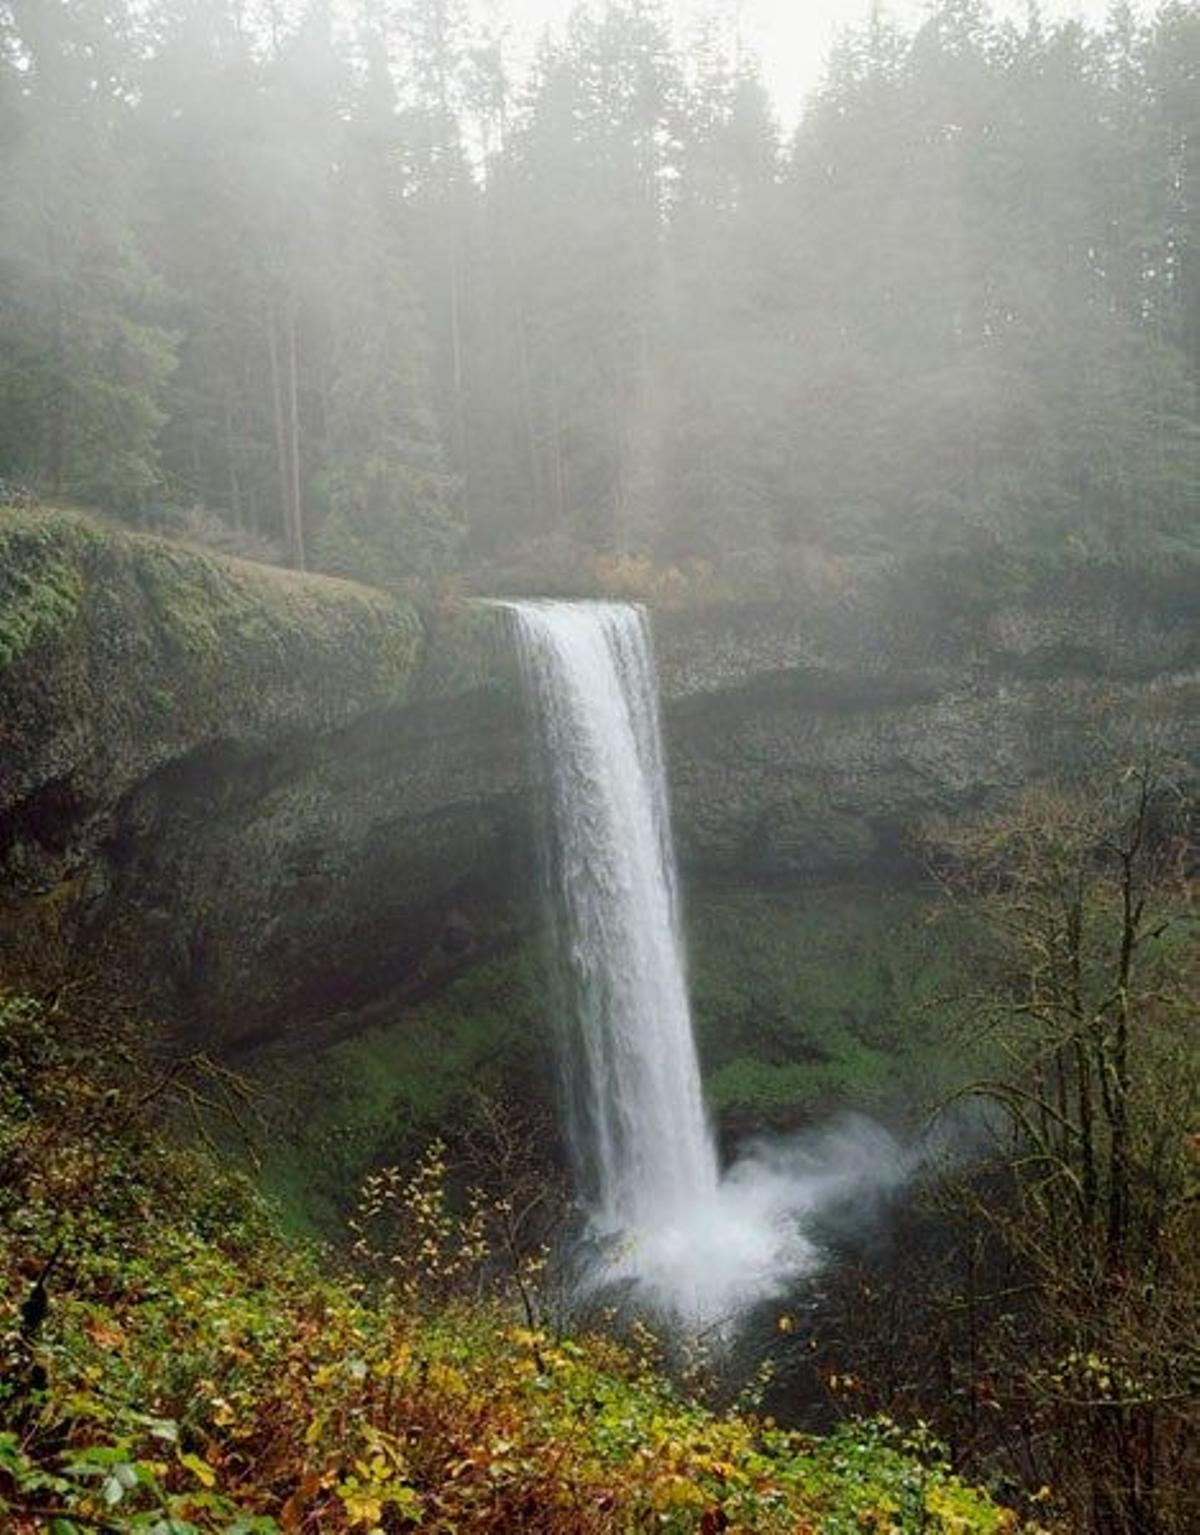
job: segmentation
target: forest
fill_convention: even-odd
[[[1200,1505],[1200,3],[1112,4],[1102,23],[982,0],[932,0],[908,23],[863,0],[801,103],[779,100],[748,43],[743,5],[584,0],[530,44],[521,5],[460,0],[0,0],[0,1532],[59,1535],[1193,1535]]]
[[[717,18],[681,44],[651,0],[584,8],[516,75],[499,21],[480,30],[456,2],[248,7],[242,0],[97,5],[16,0],[0,10],[1,229],[0,472],[11,481],[98,505],[150,527],[202,526],[295,565],[413,584],[466,563],[489,567],[553,541],[680,564],[812,544],[831,551],[1011,554],[1017,561],[1170,561],[1194,556],[1200,356],[1195,5],[1167,4],[1147,23],[1117,4],[1106,27],[997,20],[976,0],[937,3],[916,32],[898,31],[883,13],[846,35],[787,141],[751,59]]]

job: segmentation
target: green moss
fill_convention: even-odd
[[[114,526],[87,514],[57,509],[0,512],[0,658],[5,665],[22,656],[34,642],[57,639],[86,606],[97,634],[117,617],[146,623],[151,637],[181,664],[220,665],[228,673],[273,662],[281,666],[333,644],[350,647],[356,660],[370,662],[372,685],[401,691],[420,657],[423,628],[411,604],[354,583],[236,560]]]
[[[0,670],[17,661],[42,639],[67,629],[78,614],[83,587],[82,574],[70,544],[56,536],[53,524],[32,522],[30,514],[7,513],[0,516]]]
[[[480,965],[434,998],[407,1008],[377,1008],[378,1020],[324,1048],[297,1050],[294,1038],[256,1061],[249,1074],[263,1090],[267,1130],[261,1148],[262,1183],[294,1229],[334,1230],[364,1173],[379,1162],[410,1152],[454,1125],[477,1090],[510,1097],[532,1082],[537,1095],[545,1098],[545,1026],[540,999],[544,989],[537,953],[532,946]]]
[[[516,648],[509,635],[507,615],[497,608],[476,602],[447,603],[430,618],[429,666],[423,681],[424,690],[435,697],[481,692],[498,694],[516,700],[518,693]]]
[[[947,1000],[965,985],[971,942],[968,919],[939,917],[932,895],[852,889],[802,892],[725,889],[694,894],[689,904],[692,993],[710,1108],[728,1135],[795,1128],[846,1107],[887,1116],[927,1103],[963,1069],[945,1050]],[[253,1075],[268,1096],[268,1132],[262,1140],[263,1181],[294,1228],[333,1231],[365,1171],[384,1160],[402,1157],[459,1122],[477,1087],[507,1097],[554,1099],[554,1048],[542,954],[533,942],[506,956],[480,964],[439,995],[414,1006],[377,1009],[374,1018],[345,1020],[349,1038],[301,1049],[293,1036],[254,1064]]]
[[[283,675],[289,666],[316,657],[325,647],[336,647],[350,661],[366,668],[366,679],[374,690],[402,698],[420,655],[422,631],[415,611],[407,604],[351,583],[231,562],[150,540],[140,540],[118,551],[118,563],[126,563],[130,589],[140,592],[151,628],[163,650],[215,680],[253,668],[254,677]]]
[[[352,583],[228,558],[109,524],[100,518],[66,510],[0,511],[0,712],[12,723],[6,741],[12,763],[32,781],[62,773],[65,761],[80,792],[118,792],[148,769],[214,741],[250,741],[290,729],[321,730],[369,710],[402,706],[410,700],[420,674],[426,638],[416,608],[387,594]]]
[[[382,643],[374,653],[381,682],[403,683],[419,657],[421,628],[414,610],[405,603],[352,583],[232,562],[150,540],[141,540],[127,548],[132,576],[140,588],[162,641],[192,658],[225,661],[245,650],[264,661],[285,664],[297,642],[306,648],[333,641],[373,639]]]
[[[798,1118],[814,1118],[839,1105],[874,1108],[893,1093],[895,1061],[885,1053],[858,1049],[851,1043],[832,1060],[811,1064],[776,1064],[751,1058],[739,1058],[721,1067],[707,1079],[707,1095],[712,1114],[742,1129],[794,1125]]]
[[[848,888],[813,890],[724,890],[691,903],[689,929],[697,1034],[713,1111],[733,1128],[783,1128],[844,1106],[879,1112],[930,1100],[961,1068],[944,1054],[944,1025],[949,999],[965,986],[972,950],[969,918],[947,912],[927,893]]]

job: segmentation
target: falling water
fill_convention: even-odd
[[[838,1149],[833,1163],[794,1148],[788,1159],[767,1150],[741,1162],[722,1178],[704,1108],[690,1013],[654,669],[646,619],[635,606],[599,602],[511,602],[546,794],[543,839],[554,932],[563,980],[564,1073],[570,1137],[601,1257],[591,1267],[591,1283],[633,1283],[647,1302],[694,1325],[710,1326],[775,1291],[812,1261],[812,1249],[799,1233],[798,1217],[861,1165],[861,1156]]]
[[[718,1185],[716,1154],[705,1116],[689,1009],[653,664],[645,618],[639,609],[623,604],[539,602],[515,606],[522,664],[546,765],[550,881],[568,992],[569,1049],[566,1053],[570,1131],[578,1163],[588,1174],[600,1223],[612,1231],[646,1231],[688,1207],[714,1199]]]

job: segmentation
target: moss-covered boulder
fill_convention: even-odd
[[[439,617],[455,664],[430,659],[429,623],[410,604],[353,583],[238,561],[126,530],[70,510],[0,512],[0,870],[4,917],[0,958],[18,977],[45,978],[66,952],[76,967],[84,954],[112,980],[138,991],[174,1023],[217,1045],[363,999],[406,973],[437,944],[441,927],[495,844],[521,758],[493,618],[482,609]]]
[[[0,770],[0,813],[54,783],[80,801],[111,801],[155,768],[215,741],[264,743],[290,731],[336,728],[372,709],[406,702],[422,655],[422,626],[414,608],[370,588],[221,557],[115,528],[80,513],[0,511],[0,704],[3,708],[5,752]]]

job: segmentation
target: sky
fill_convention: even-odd
[[[823,62],[840,28],[860,24],[867,15],[870,0],[716,0],[666,0],[666,4],[682,24],[702,11],[740,12],[742,37],[758,56],[781,117],[788,126],[796,122],[804,95],[820,78]],[[575,0],[508,0],[504,8],[512,21],[517,44],[527,46],[547,25],[558,26],[573,7]],[[1109,8],[1109,0],[1041,0],[1044,20],[1078,17],[1094,25],[1102,22]],[[894,0],[883,9],[905,26],[919,20],[925,8],[924,0]],[[1024,0],[997,0],[993,7],[998,14],[1024,15]]]

